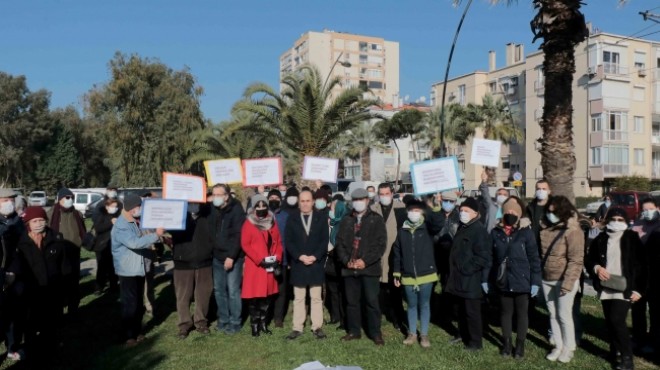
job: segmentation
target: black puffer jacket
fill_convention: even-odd
[[[17,247],[16,256],[9,270],[16,275],[14,287],[18,295],[27,297],[29,299],[39,299],[34,295],[39,295],[45,291],[53,293],[52,297],[64,297],[62,286],[64,276],[70,274],[70,267],[67,262],[65,252],[72,243],[64,239],[61,235],[48,228],[42,241],[42,245],[40,249],[25,231],[22,235]]]
[[[645,250],[637,233],[631,230],[625,230],[620,240],[622,274],[626,279],[627,285],[626,289],[623,293],[625,298],[629,299],[633,291],[635,291],[644,296],[648,285],[647,279],[648,273],[645,262],[646,256]],[[593,277],[593,286],[599,292],[602,288],[599,279],[594,271],[595,266],[607,267],[607,254],[609,233],[606,231],[598,235],[591,244],[585,263],[587,270]]]
[[[492,260],[492,243],[489,235],[485,227],[477,217],[468,224],[461,224],[454,238],[449,258],[449,267],[450,271],[447,286],[447,292],[462,298],[471,299],[477,299],[483,296],[481,284],[488,281]]]
[[[361,227],[359,233],[361,240],[357,251],[356,258],[361,259],[365,262],[366,267],[362,270],[350,269],[346,267],[353,255],[353,243],[355,234],[354,229],[357,219],[355,212],[353,212],[342,219],[336,239],[336,245],[335,250],[337,254],[337,259],[342,266],[342,276],[381,276],[382,270],[380,262],[386,248],[387,238],[385,223],[382,217],[368,208],[361,220]]]
[[[507,286],[500,290],[503,292],[518,293],[530,293],[532,284],[541,287],[542,280],[541,275],[540,257],[533,230],[530,226],[514,229],[512,234],[507,236],[502,225],[499,225],[491,231],[491,236],[493,243],[493,265],[491,283],[495,286],[496,273],[501,263],[507,258]]]
[[[242,226],[245,220],[245,213],[240,203],[235,199],[230,197],[226,206],[221,208],[211,206],[200,208],[200,222],[205,219],[208,224],[209,236],[209,241],[213,247],[213,257],[222,262],[227,258],[231,258],[234,260],[244,255],[241,248],[240,237]]]
[[[400,273],[402,277],[411,277],[416,278],[437,273],[437,269],[435,265],[434,250],[434,245],[433,240],[424,223],[413,231],[405,226],[398,231],[396,240],[392,250],[393,256],[393,263],[392,265],[393,273]]]
[[[122,212],[119,210],[113,214],[109,214],[104,206],[103,208],[98,211],[98,215],[94,219],[93,227],[96,234],[94,249],[95,252],[100,252],[109,247],[111,243],[111,231],[114,224],[113,224],[112,220],[117,218]]]
[[[208,223],[203,221],[194,220],[189,212],[186,221],[186,230],[172,232],[173,249],[172,254],[173,254],[174,268],[178,270],[185,270],[198,269],[211,266],[213,259],[213,246],[209,241],[209,234]]]

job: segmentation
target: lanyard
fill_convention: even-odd
[[[311,228],[311,224],[312,220],[313,212],[308,215],[308,219],[306,223],[305,218],[305,217],[301,212],[301,217],[303,225],[304,228],[307,236],[309,236]]]

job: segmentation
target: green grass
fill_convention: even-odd
[[[572,363],[566,365],[548,362],[544,357],[550,347],[542,336],[531,329],[526,348],[526,358],[522,361],[501,358],[498,354],[499,327],[491,329],[493,339],[484,341],[485,349],[479,353],[469,353],[457,345],[448,345],[449,335],[437,326],[432,326],[430,332],[432,349],[424,350],[418,346],[404,347],[401,343],[404,337],[384,321],[383,328],[386,345],[378,348],[368,339],[345,343],[338,339],[344,334],[330,326],[325,328],[328,338],[321,341],[314,339],[308,330],[303,337],[291,342],[284,340],[290,329],[290,314],[284,329],[273,329],[273,335],[251,338],[247,324],[240,333],[230,337],[212,330],[211,336],[203,336],[194,332],[185,340],[177,340],[176,315],[173,289],[169,276],[157,277],[157,311],[154,318],[146,317],[147,340],[139,346],[127,350],[121,346],[118,297],[92,295],[94,278],[87,276],[81,282],[84,298],[81,305],[81,323],[67,324],[61,332],[64,344],[59,353],[59,359],[53,362],[54,367],[62,369],[260,369],[268,370],[293,369],[305,362],[317,360],[326,365],[357,365],[366,370],[379,369],[528,369],[610,369],[610,365],[602,358],[608,346],[599,302],[592,298],[584,298],[583,305],[585,335]],[[658,366],[638,358],[636,362],[637,369],[654,369]],[[20,368],[6,361],[0,369]],[[83,252],[83,258],[93,258],[92,254]]]

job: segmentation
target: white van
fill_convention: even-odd
[[[87,205],[95,202],[103,198],[105,196],[101,193],[91,192],[78,192],[74,191],[74,208],[78,211],[84,216]]]

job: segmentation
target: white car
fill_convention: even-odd
[[[599,201],[593,202],[586,205],[585,210],[585,214],[590,215],[595,215],[602,204],[604,204],[604,201],[600,200]]]
[[[45,192],[43,191],[34,191],[29,194],[28,201],[29,206],[38,206],[45,207],[47,203],[47,197]]]

